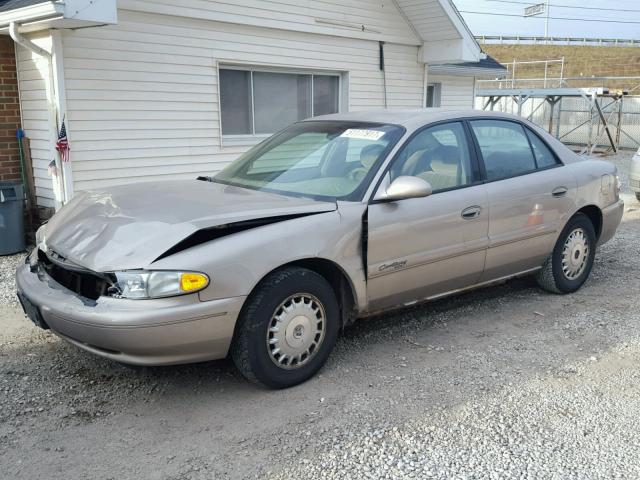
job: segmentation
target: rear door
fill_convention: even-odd
[[[408,199],[391,202],[373,202],[368,209],[367,290],[371,310],[399,305],[431,297],[477,283],[483,270],[488,237],[488,199],[486,189],[479,175],[479,167],[474,150],[470,148],[466,128],[463,122],[451,122],[423,129],[410,139],[395,158],[388,173],[390,182],[401,175],[417,176],[429,182],[434,190],[429,197]]]
[[[488,120],[474,120],[469,122],[476,141],[485,170],[489,201],[489,245],[484,272],[481,281],[488,281],[539,267],[552,250],[558,234],[566,222],[575,202],[577,187],[575,178],[561,163],[542,139],[527,127],[518,122],[492,119]]]

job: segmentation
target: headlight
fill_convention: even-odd
[[[199,291],[208,286],[209,282],[208,276],[202,273],[194,272],[162,271],[125,271],[123,272],[114,272],[116,279],[116,283],[110,290],[113,296],[132,299],[143,299],[158,298],[182,295]]]
[[[45,238],[46,228],[46,224],[42,224],[37,230],[35,234],[35,238],[36,246],[38,246],[42,243]]]

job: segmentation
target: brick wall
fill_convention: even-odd
[[[16,129],[20,127],[20,113],[16,71],[14,43],[10,37],[0,34],[0,181],[17,180],[21,178],[18,140],[16,138]]]

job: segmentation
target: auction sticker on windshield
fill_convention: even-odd
[[[385,133],[385,132],[375,130],[363,129],[347,129],[339,136],[347,138],[369,140],[376,141],[380,139]]]

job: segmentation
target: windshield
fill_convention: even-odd
[[[361,200],[368,185],[379,165],[403,134],[405,130],[400,126],[355,122],[333,121],[310,121],[295,124],[250,150],[213,177],[215,182],[296,196],[302,196],[321,199]]]

